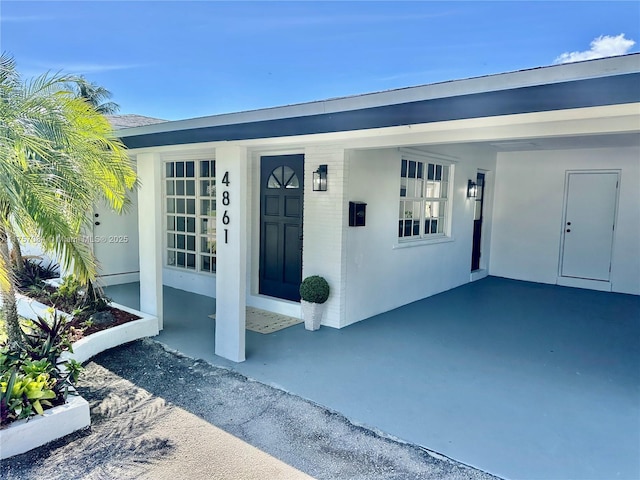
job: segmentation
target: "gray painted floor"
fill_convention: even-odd
[[[281,388],[343,413],[346,417],[504,478],[559,479],[639,479],[640,471],[640,297],[529,283],[491,277],[377,316],[340,330],[325,327],[310,333],[299,325],[268,335],[247,332],[247,362],[235,364],[213,355],[214,325],[207,315],[213,312],[215,300],[169,288],[165,288],[165,328],[157,339],[187,355],[232,368],[247,376]],[[138,293],[136,284],[109,287],[106,292],[115,300],[137,308]]]

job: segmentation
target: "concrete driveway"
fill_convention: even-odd
[[[206,315],[212,313],[216,300],[168,288],[165,292],[165,328],[158,340],[194,358],[200,358],[284,389],[344,414],[347,418],[502,477],[540,479],[578,478],[583,479],[640,478],[640,297],[599,292],[490,277],[380,315],[340,330],[323,327],[318,332],[309,332],[299,325],[268,335],[247,332],[247,362],[235,364],[213,355],[214,325]],[[135,286],[110,287],[109,294],[122,303],[135,302]]]
[[[125,480],[129,479],[226,480],[303,480],[307,479],[348,480],[490,480],[494,477],[445,458],[438,458],[419,448],[398,442],[352,424],[341,415],[282,391],[248,379],[237,373],[167,351],[154,341],[144,340],[113,349],[98,356],[87,365],[77,389],[91,404],[92,425],[87,429],[18,456],[1,461],[0,478],[6,480],[41,479]]]

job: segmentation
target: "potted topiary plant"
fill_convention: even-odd
[[[324,311],[324,304],[328,298],[330,290],[328,283],[323,277],[315,275],[304,279],[300,286],[300,291],[303,317],[305,324],[305,329],[310,330],[319,330],[321,321]]]

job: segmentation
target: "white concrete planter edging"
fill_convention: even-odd
[[[31,418],[14,422],[0,431],[0,459],[8,458],[28,451],[90,425],[89,403],[78,395],[69,395],[67,403],[44,411],[43,415],[37,415]],[[112,302],[111,306],[141,317],[140,319],[125,323],[87,336],[72,344],[74,353],[62,352],[61,360],[74,359],[81,363],[106,350],[142,338],[159,334],[158,318]],[[38,315],[42,317],[46,316],[50,307],[25,296],[17,294],[18,314],[26,318],[36,319]],[[72,316],[58,310],[58,313],[68,318]]]
[[[137,311],[116,303],[111,302],[110,306],[136,315],[142,318],[133,321],[91,334],[73,343],[73,353],[65,352],[60,356],[61,360],[73,359],[81,363],[106,350],[138,339],[158,335],[159,333],[158,321],[157,317]]]
[[[14,422],[0,431],[0,459],[5,459],[23,453],[84,428],[90,426],[90,414],[89,403],[78,395],[69,395],[65,404],[45,410],[43,414]]]
[[[89,335],[72,344],[74,353],[64,352],[61,357],[62,360],[74,359],[81,363],[106,350],[141,338],[159,335],[159,329],[157,317],[111,302],[109,306],[137,315],[140,319],[136,320]],[[50,307],[25,296],[17,294],[18,314],[26,318],[36,319],[38,315],[42,317],[46,316]],[[63,312],[58,311],[59,314],[70,318],[71,316]]]
[[[45,318],[52,307],[41,303],[27,296],[17,293],[16,295],[18,315],[32,320],[36,320],[38,316]],[[70,319],[72,315],[59,311],[58,314]]]

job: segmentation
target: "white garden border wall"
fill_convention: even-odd
[[[90,426],[90,414],[89,403],[79,395],[70,395],[69,395],[65,404],[45,410],[43,414],[14,422],[0,431],[0,459],[5,459],[23,453],[84,428]]]
[[[116,303],[111,301],[110,306],[133,314],[142,318],[103,330],[87,336],[73,343],[73,353],[65,352],[61,355],[62,360],[74,359],[81,363],[106,350],[141,338],[159,335],[158,318]],[[17,294],[18,315],[35,320],[38,316],[45,317],[48,313],[50,307],[26,296]],[[68,314],[58,311],[58,314],[70,318]]]
[[[83,363],[94,356],[106,350],[138,339],[158,335],[159,333],[158,321],[157,317],[153,316],[137,311],[116,303],[111,302],[109,306],[131,313],[142,318],[132,321],[91,334],[73,343],[73,353],[65,352],[60,356],[62,360],[74,359],[79,362]]]
[[[17,421],[0,430],[0,459],[5,459],[31,450],[90,425],[89,403],[78,395],[70,395],[65,404],[44,411],[44,415],[37,415],[28,419]],[[81,363],[106,350],[141,338],[158,335],[159,329],[158,318],[113,302],[109,306],[137,315],[140,319],[103,330],[87,336],[73,343],[73,353],[65,352],[61,355],[61,360],[73,359]],[[42,317],[47,315],[50,307],[18,293],[17,298],[18,314],[26,318],[35,319],[38,315]],[[58,311],[59,314],[70,317],[67,313]]]

